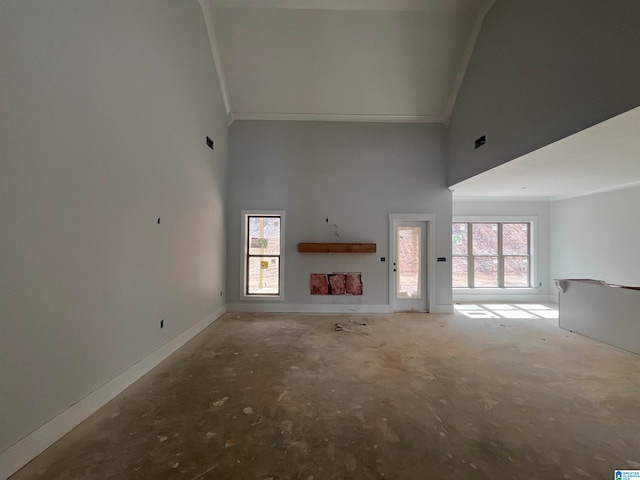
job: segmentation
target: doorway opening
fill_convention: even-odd
[[[435,216],[427,214],[390,214],[390,261],[389,268],[390,302],[393,312],[430,312],[434,291],[433,248],[434,237],[433,230]]]

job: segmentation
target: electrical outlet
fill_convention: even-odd
[[[223,291],[220,291],[219,295],[222,297],[223,295]]]
[[[539,282],[539,287],[542,287],[543,286],[542,282]]]
[[[213,140],[209,137],[207,135],[206,139],[206,143],[208,147],[212,150],[214,150],[214,144]]]
[[[164,324],[164,320],[163,318],[160,322],[160,328],[163,328]]]

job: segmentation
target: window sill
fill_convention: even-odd
[[[284,301],[284,295],[275,296],[269,295],[251,295],[249,296],[245,295],[241,295],[240,300],[243,301]]]

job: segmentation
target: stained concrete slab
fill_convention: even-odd
[[[615,468],[640,468],[640,356],[559,329],[550,322],[500,318],[472,319],[458,313],[451,315],[408,314],[361,315],[228,314],[12,477],[12,480],[35,479],[275,479],[545,479],[611,479]],[[335,322],[345,327],[335,332]]]

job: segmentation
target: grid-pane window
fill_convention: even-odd
[[[245,262],[245,295],[279,296],[281,292],[281,259],[282,219],[281,215],[273,215],[249,214],[244,217],[246,222],[245,229],[246,255]]]
[[[531,287],[531,241],[531,224],[527,222],[455,222],[452,229],[452,249],[453,257],[452,262],[453,288],[522,288]]]
[[[454,223],[453,226],[452,249],[453,255],[468,255],[468,231],[469,231],[467,223]]]
[[[474,287],[499,287],[498,262],[498,256],[476,256],[473,260],[473,277]]]
[[[529,287],[529,261],[528,257],[522,256],[504,256],[504,287]]]
[[[485,256],[483,255],[496,256],[498,253],[498,223],[476,223],[471,225],[472,235],[471,249],[474,256]]]
[[[466,256],[454,256],[452,261],[453,285],[454,288],[464,287],[468,287],[468,260]]]

